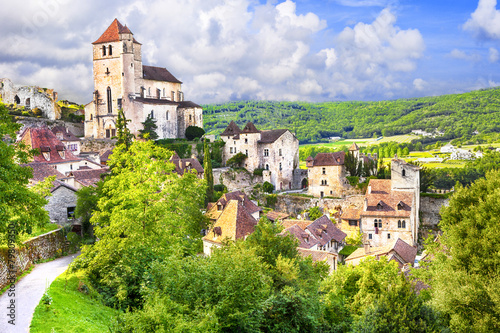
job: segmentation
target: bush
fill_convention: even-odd
[[[217,184],[219,185],[214,185],[214,191],[220,191],[218,192],[226,191],[227,191],[227,190],[226,186],[222,184]]]
[[[266,197],[266,206],[272,208],[274,208],[277,202],[277,195],[275,194],[271,194],[267,196]]]
[[[359,183],[359,177],[355,176],[348,176],[346,177],[349,182],[350,185],[354,187]]]
[[[195,126],[190,126],[186,128],[185,135],[188,140],[193,140],[196,138],[201,138],[205,133],[205,132],[202,128]]]
[[[264,169],[260,168],[256,169],[254,169],[253,174],[257,176],[262,176],[263,174]]]
[[[240,152],[241,153],[238,153],[229,159],[226,163],[227,166],[234,168],[241,167],[242,162],[247,158],[247,155],[244,154]]]
[[[267,193],[272,193],[274,190],[274,185],[273,185],[270,183],[266,181],[266,183],[265,181],[262,187],[263,191]]]
[[[314,207],[313,207],[308,210],[309,218],[314,221],[315,220],[321,217],[323,214],[320,209],[320,208],[316,206]]]

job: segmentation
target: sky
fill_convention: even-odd
[[[500,11],[495,0],[222,0],[91,0],[81,1],[59,0],[0,0],[0,78],[10,78],[14,83],[52,88],[59,92],[59,98],[85,104],[91,101],[93,88],[92,67],[92,45],[116,17],[133,32],[136,40],[142,43],[143,64],[164,67],[182,81],[185,98],[199,104],[216,103],[238,100],[309,101],[313,102],[358,100],[371,101],[460,93],[500,85]]]

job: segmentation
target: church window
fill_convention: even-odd
[[[112,113],[112,99],[111,88],[109,87],[107,87],[107,101],[108,113]]]
[[[279,156],[282,156],[282,150],[280,147],[279,152]]]
[[[266,170],[269,170],[269,164],[266,164],[265,167]]]
[[[106,46],[102,46],[102,56],[106,56]]]
[[[117,101],[117,103],[118,109],[122,109],[122,98],[118,98]]]
[[[167,111],[166,114],[166,120],[169,120],[169,111]]]
[[[150,117],[153,118],[154,118],[154,110],[151,110]]]
[[[111,136],[114,137],[116,136],[116,129],[111,129]]]
[[[112,47],[113,46],[109,45],[109,54],[111,57],[112,53]]]
[[[402,176],[405,177],[406,175],[406,171],[404,168],[402,171]]]
[[[264,149],[264,157],[268,157],[269,155],[269,149]]]
[[[144,98],[145,96],[145,88],[143,87],[141,87],[141,98]]]
[[[110,129],[106,129],[106,138],[111,138],[111,133]]]
[[[282,170],[282,163],[279,163],[279,170]]]
[[[157,99],[160,99],[161,97],[161,90],[159,89],[157,89]]]

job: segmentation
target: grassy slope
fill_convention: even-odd
[[[105,306],[100,303],[95,296],[78,291],[79,281],[83,280],[82,274],[77,272],[73,274],[62,273],[51,285],[48,292],[53,301],[48,310],[44,304],[40,303],[36,308],[30,328],[30,332],[34,333],[41,332],[62,332],[66,333],[95,332],[105,332],[109,331],[108,327],[112,323],[119,312],[116,310]]]

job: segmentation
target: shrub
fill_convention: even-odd
[[[309,216],[309,218],[314,221],[315,220],[321,217],[323,214],[320,209],[319,207],[315,206],[316,207],[312,207],[308,210]]]
[[[274,190],[274,186],[272,184],[267,181],[265,182],[264,183],[262,187],[263,191],[267,193],[272,193]]]
[[[226,163],[227,166],[234,168],[241,167],[242,162],[247,158],[247,155],[244,154],[240,152],[241,153],[238,153],[229,159]]]
[[[259,168],[258,169],[254,169],[253,174],[257,176],[262,176],[263,174],[263,170],[265,169]]]
[[[266,206],[272,208],[274,208],[277,202],[277,195],[275,194],[271,194],[267,196],[266,197]]]
[[[359,183],[359,177],[355,176],[348,176],[346,177],[349,182],[350,185],[354,187],[355,186]]]
[[[201,138],[205,133],[205,132],[202,128],[195,126],[190,126],[186,128],[185,135],[188,140],[193,140],[196,138]]]

